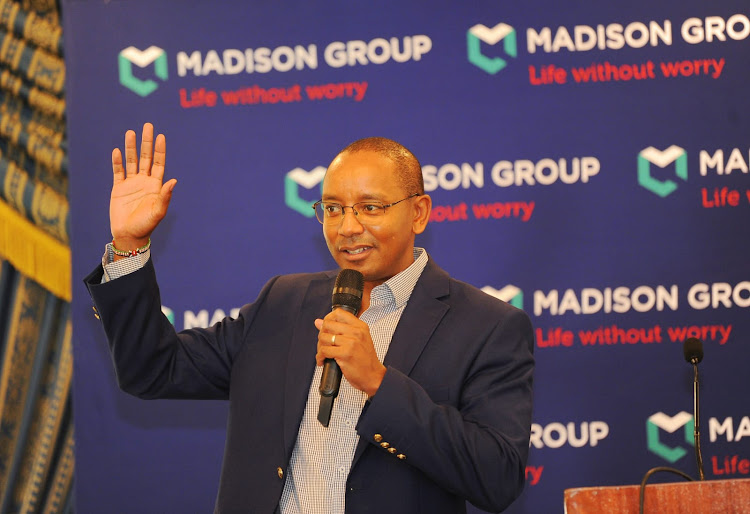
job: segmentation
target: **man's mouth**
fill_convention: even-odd
[[[372,247],[368,246],[358,246],[360,247],[350,248],[341,248],[341,251],[348,255],[355,256],[360,255],[372,249]]]

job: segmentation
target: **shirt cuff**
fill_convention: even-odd
[[[119,260],[114,263],[114,251],[112,243],[107,243],[102,260],[103,273],[101,283],[105,283],[114,280],[143,268],[150,258],[150,249],[142,253]]]

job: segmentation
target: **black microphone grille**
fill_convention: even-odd
[[[343,307],[357,314],[361,306],[364,284],[364,277],[359,271],[351,269],[342,269],[337,276],[332,296],[332,305],[334,308],[339,307]]]
[[[686,361],[690,363],[700,363],[703,358],[703,352],[702,343],[699,339],[691,337],[685,340],[683,347],[684,355]]]

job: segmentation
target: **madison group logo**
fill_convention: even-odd
[[[657,412],[649,417],[646,424],[647,440],[648,450],[669,462],[673,463],[686,455],[688,451],[682,446],[670,447],[662,441],[662,432],[666,432],[672,434],[683,428],[684,441],[689,447],[694,446],[694,423],[692,414],[683,411],[672,417],[661,412]]]
[[[487,285],[481,288],[482,291],[492,296],[508,303],[520,309],[523,309],[523,291],[518,287],[509,284],[499,290],[496,289],[491,286]]]
[[[175,323],[175,315],[173,310],[168,307],[162,305],[162,312],[167,318],[172,325],[176,324]]]
[[[517,43],[516,32],[514,28],[504,23],[500,23],[491,28],[489,28],[482,24],[473,25],[467,32],[467,48],[468,60],[473,64],[488,73],[493,75],[497,73],[507,66],[507,60],[497,56],[490,58],[482,53],[482,42],[491,46],[497,45],[501,40],[503,43],[502,47],[504,56],[513,58],[517,57]]]
[[[319,199],[319,194],[311,192],[305,195],[311,197],[305,199],[300,196],[300,186],[309,192],[319,184],[322,191],[322,183],[327,169],[319,165],[309,172],[301,168],[296,168],[288,172],[285,177],[284,184],[285,203],[288,207],[309,218],[314,217],[315,213],[311,207],[313,203]]]
[[[134,46],[130,46],[119,53],[118,60],[119,78],[120,84],[142,97],[146,97],[158,88],[158,83],[154,80],[148,79],[144,80],[136,77],[133,73],[133,65],[143,69],[154,63],[154,76],[162,81],[166,81],[168,77],[167,53],[162,49],[155,46],[151,46],[144,51],[142,51]]]
[[[651,169],[651,163],[661,169],[665,168],[674,161],[675,167],[674,175],[687,182],[687,155],[684,149],[676,145],[672,145],[663,152],[653,147],[649,147],[641,151],[638,156],[638,181],[639,185],[663,198],[667,196],[676,190],[678,186],[676,182],[665,177],[666,173]],[[655,177],[661,175],[661,179]]]

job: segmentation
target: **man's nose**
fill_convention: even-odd
[[[339,227],[339,233],[344,236],[348,236],[360,233],[364,231],[364,227],[360,222],[353,208],[347,209],[345,207]]]

